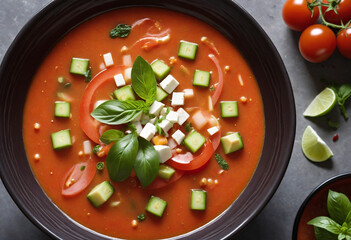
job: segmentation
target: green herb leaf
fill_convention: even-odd
[[[121,131],[113,129],[110,129],[106,131],[101,135],[100,139],[103,143],[107,145],[113,142],[116,142],[123,138],[126,135]]]
[[[327,202],[328,211],[331,218],[341,225],[345,222],[346,219],[348,214],[351,210],[351,205],[350,201],[346,195],[341,193],[335,192],[331,190],[329,190]]]
[[[86,166],[84,165],[83,164],[80,168],[81,172],[82,171],[84,170]]]
[[[146,215],[145,214],[141,214],[137,216],[137,221],[140,222],[144,221],[146,219]]]
[[[130,25],[122,24],[118,24],[115,28],[111,29],[109,34],[111,38],[116,38],[118,37],[123,38],[127,37],[130,33],[131,31],[131,27]]]
[[[332,128],[336,129],[339,128],[340,124],[337,122],[331,121],[333,120],[328,120],[328,125]]]
[[[338,239],[338,235],[331,233],[328,231],[324,229],[316,227],[314,227],[314,231],[316,240],[336,240]]]
[[[188,132],[190,132],[192,129],[192,125],[189,121],[188,123],[186,123],[185,127],[185,131]]]
[[[90,69],[88,69],[84,74],[85,80],[86,82],[90,82],[92,78],[92,74]]]
[[[144,109],[147,109],[145,102],[140,100],[135,101],[133,100],[122,101],[116,100],[110,100],[103,103],[96,108],[91,114],[92,117],[101,122],[106,124],[113,125],[117,125],[127,123],[135,119],[138,115],[142,113]]]
[[[96,165],[97,170],[102,171],[104,168],[104,162],[98,162]]]
[[[227,170],[229,169],[229,167],[228,163],[224,160],[220,154],[216,153],[215,156],[215,158],[217,162],[222,169]]]
[[[147,187],[155,179],[158,174],[159,164],[159,158],[158,154],[151,143],[143,138],[139,137],[139,149],[134,166],[134,169],[137,176],[143,188]]]
[[[100,151],[101,147],[100,145],[96,145],[93,149],[92,151],[94,155],[95,154],[96,154]]]
[[[347,216],[344,223],[345,223],[349,226],[351,227],[351,210],[347,215]],[[349,229],[350,231],[350,237],[351,235],[351,228]]]
[[[138,56],[134,62],[131,74],[132,84],[133,89],[139,97],[145,100],[150,105],[155,101],[156,97],[157,85],[155,75],[152,69],[152,68],[142,57]]]
[[[127,135],[113,145],[110,150],[107,156],[106,161],[106,165],[109,175],[110,179],[113,181],[122,181],[129,177],[133,168],[138,151],[138,139],[135,133]]]
[[[336,222],[332,219],[328,217],[320,216],[309,221],[307,224],[312,225],[316,227],[322,228],[334,234],[338,234],[341,233],[341,226]]]
[[[345,119],[346,121],[348,118],[348,116],[346,112],[345,103],[347,99],[351,96],[351,84],[344,84],[339,87],[337,87],[333,82],[330,88],[333,89],[336,94],[337,98],[337,101],[341,112]]]

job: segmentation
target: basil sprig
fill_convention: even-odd
[[[101,142],[102,142],[107,145],[113,142],[116,142],[123,138],[126,135],[121,131],[113,129],[109,129],[102,134],[100,138]]]
[[[330,217],[322,216],[317,217],[309,221],[307,224],[315,226],[314,227],[315,236],[317,240],[343,240],[341,239],[351,240],[351,203],[347,196],[341,193],[336,192],[329,190],[327,202],[327,206]]]

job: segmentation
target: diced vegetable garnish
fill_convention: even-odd
[[[175,172],[175,168],[174,170],[172,167],[162,164],[159,167],[158,176],[163,179],[168,180],[172,177]]]
[[[137,216],[137,221],[140,222],[144,221],[146,219],[146,215],[145,214],[141,214]]]
[[[96,165],[97,170],[102,171],[104,168],[104,162],[98,162]]]
[[[238,105],[237,101],[222,101],[220,102],[221,106],[221,115],[223,118],[234,117],[238,117]]]
[[[69,118],[70,116],[70,103],[68,102],[60,101],[56,101],[55,104],[55,114],[54,112],[55,117],[62,117]]]
[[[87,197],[92,204],[97,208],[98,207],[105,203],[112,195],[114,192],[114,188],[109,181],[104,181],[96,186],[88,193]]]
[[[223,137],[221,137],[221,141],[225,154],[228,154],[236,151],[243,148],[243,142],[241,137],[239,133],[237,132],[233,133],[231,133]]]
[[[206,210],[207,192],[203,190],[193,189],[191,191],[191,199],[190,208],[193,210]]]
[[[159,156],[159,159],[160,163],[163,163],[170,159],[172,156],[171,150],[169,146],[161,145],[155,145],[154,147]]]
[[[162,217],[162,216],[167,205],[167,202],[157,197],[153,196],[152,195],[146,207],[146,211],[147,211],[155,215],[155,216]]]
[[[70,69],[70,73],[81,75],[85,76],[88,70],[89,66],[89,59],[76,58],[72,58],[71,63]]]
[[[154,137],[153,136],[152,141],[154,145],[166,145],[168,142],[167,138],[164,136],[158,135]]]
[[[199,130],[203,128],[208,122],[208,119],[203,115],[202,111],[197,111],[194,115],[193,113],[192,119],[193,121],[192,122],[194,127]]]
[[[160,102],[164,100],[168,95],[166,92],[159,87],[157,87],[156,96],[156,101],[159,101]]]
[[[92,146],[90,140],[87,140],[83,142],[83,146],[84,154],[87,155],[91,154],[92,152]]]
[[[215,156],[215,158],[217,162],[222,169],[227,170],[229,169],[229,167],[228,163],[224,160],[220,154],[216,153]]]
[[[161,60],[156,59],[151,65],[152,68],[155,74],[157,80],[160,81],[166,77],[170,72],[170,67],[165,63]]]
[[[208,129],[207,130],[207,131],[211,136],[218,132],[219,130],[219,128],[215,126],[213,127],[212,127]]]
[[[72,146],[72,142],[69,128],[65,130],[62,130],[51,134],[53,149],[57,150],[65,148]]]
[[[126,83],[122,74],[121,73],[114,76],[114,78],[115,82],[117,87],[121,87],[126,85]]]
[[[193,84],[194,86],[209,87],[210,81],[210,76],[211,76],[210,72],[199,70],[195,70],[193,81]]]
[[[190,133],[188,135],[184,140],[184,143],[186,147],[194,153],[195,153],[203,146],[206,141],[205,136],[204,138],[201,134],[194,130]]]
[[[171,105],[174,106],[180,106],[184,105],[184,92],[173,92],[172,97]]]
[[[107,53],[103,55],[104,60],[106,68],[107,67],[114,65],[114,61],[113,60],[112,55],[111,53]]]
[[[131,86],[132,85],[128,85],[114,91],[113,93],[117,100],[123,101],[130,100],[136,100],[135,95]]]
[[[171,94],[179,84],[179,83],[170,73],[160,84],[160,85],[164,91],[165,90],[168,94]]]
[[[180,43],[178,52],[178,56],[183,58],[193,60],[195,59],[198,47],[198,44],[185,41],[181,40]]]

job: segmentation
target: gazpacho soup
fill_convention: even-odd
[[[264,139],[264,116],[261,95],[254,76],[238,49],[214,28],[195,18],[176,12],[155,8],[126,8],[102,14],[78,26],[58,42],[40,66],[34,78],[28,94],[24,112],[23,130],[26,152],[32,169],[39,183],[47,195],[60,209],[77,222],[97,232],[114,237],[132,239],[156,239],[177,236],[194,230],[216,218],[237,199],[248,183],[259,161]]]

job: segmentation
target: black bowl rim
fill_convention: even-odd
[[[314,196],[321,190],[331,184],[338,181],[343,179],[350,178],[351,176],[351,172],[346,172],[328,178],[328,179],[325,180],[312,190],[309,194],[305,199],[299,208],[299,209],[295,217],[294,223],[293,227],[292,240],[297,240],[297,233],[300,220],[303,213],[307,205],[313,196]]]
[[[282,127],[286,130],[288,138],[286,142],[284,152],[279,154],[284,161],[281,161],[281,167],[276,171],[275,178],[271,180],[274,184],[268,188],[268,193],[261,198],[262,199],[255,208],[238,227],[228,233],[226,237],[231,236],[234,232],[238,232],[246,226],[253,218],[259,214],[274,194],[280,183],[286,171],[293,148],[296,128],[296,113],[294,101],[294,98],[290,81],[282,59],[274,45],[266,33],[250,14],[237,3],[231,0],[222,0],[229,3],[230,3],[239,11],[246,16],[248,21],[258,30],[260,35],[266,42],[269,45],[272,55],[275,59],[278,67],[281,71],[281,73],[284,77],[284,83],[286,87],[287,93],[286,97],[291,104],[287,106],[288,110],[287,111],[295,118],[290,119],[289,126]],[[17,42],[21,39],[22,35],[28,30],[33,22],[39,17],[44,15],[62,1],[57,0],[50,3],[31,18],[25,25],[18,34],[7,51],[0,67],[0,74],[3,70],[3,63],[8,61],[9,56]],[[51,236],[57,238],[57,236],[36,219],[21,202],[16,196],[15,192],[10,189],[10,184],[4,176],[6,175],[0,167],[0,175],[8,192],[19,208],[30,220],[33,223],[42,230]]]

